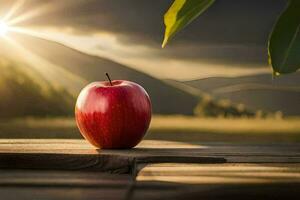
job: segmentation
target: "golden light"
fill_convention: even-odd
[[[38,34],[40,33],[35,31],[34,31],[27,27],[28,28],[22,27],[20,27],[19,24],[26,21],[44,14],[54,8],[51,3],[44,3],[39,6],[40,7],[31,8],[30,11],[25,12],[21,13],[19,12],[26,3],[26,0],[16,0],[14,4],[12,6],[3,17],[0,18],[0,36],[2,37],[6,37],[7,32],[16,32],[26,34],[33,36],[36,36],[31,33]]]
[[[47,3],[43,3],[41,6],[30,9],[30,11],[25,12],[21,13],[19,12],[22,8],[25,3],[26,5],[26,0],[16,0],[14,4],[12,5],[11,9],[7,11],[7,12],[4,16],[0,18],[0,37],[4,39],[10,43],[14,43],[14,46],[19,45],[17,46],[21,46],[21,45],[17,43],[14,37],[15,36],[14,34],[8,35],[9,32],[14,33],[30,35],[30,36],[39,38],[48,39],[48,38],[44,36],[44,35],[37,31],[35,31],[28,27],[27,28],[19,26],[19,23],[21,23],[46,13],[52,9],[54,9],[54,7],[50,6],[53,4]],[[26,50],[24,47],[22,50]]]
[[[45,79],[49,81],[54,80],[49,77],[54,77],[58,74],[61,74],[69,80],[75,83],[82,82],[83,84],[87,84],[85,80],[69,71],[59,66],[53,64],[46,59],[40,56],[25,46],[29,44],[23,44],[17,39],[22,35],[26,35],[31,37],[38,38],[51,41],[55,41],[57,40],[50,35],[37,30],[33,27],[28,26],[28,21],[33,18],[40,17],[45,14],[51,11],[56,9],[56,8],[51,1],[46,3],[44,3],[37,7],[33,8],[26,12],[22,12],[22,8],[26,1],[27,0],[16,0],[12,7],[7,12],[4,16],[0,16],[0,48],[3,42],[5,45],[9,45],[15,49],[17,53],[23,56],[23,61],[29,64],[28,66],[32,67],[37,72],[44,76]],[[26,21],[27,26],[23,24]]]
[[[4,22],[0,22],[0,36],[5,36],[9,30],[9,26]]]

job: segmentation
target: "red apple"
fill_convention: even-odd
[[[145,90],[139,85],[130,81],[120,80],[115,80],[113,81],[93,82],[85,87],[80,93],[76,103],[75,113],[77,125],[83,137],[93,145],[100,148],[107,149],[132,148],[140,142],[148,129],[151,119],[151,104],[149,96]]]

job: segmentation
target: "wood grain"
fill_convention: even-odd
[[[289,198],[296,199],[300,198],[300,163],[286,164],[288,163],[244,164],[240,163],[212,164],[191,164],[166,163],[162,164],[145,164],[138,166],[139,172],[137,176],[137,181],[136,188],[132,195],[132,199],[146,198],[153,199],[242,199],[269,199],[285,199]]]
[[[10,200],[21,199],[131,199],[239,199],[282,199],[291,198],[298,199],[300,195],[300,143],[241,144],[204,142],[178,142],[145,140],[134,149],[124,150],[106,150],[96,149],[83,140],[56,139],[34,140],[10,140],[0,139],[0,197]]]
[[[182,151],[182,148],[187,146],[179,145],[179,149],[168,149],[169,143],[161,144],[163,148],[159,151],[152,151],[146,147],[154,145],[145,141],[145,144],[140,144],[145,147],[127,150],[104,150],[96,149],[83,140],[0,140],[0,168],[5,169],[32,169],[55,170],[67,170],[104,171],[114,173],[130,173],[136,162],[145,162],[149,163],[154,162],[177,162],[200,163],[216,163],[225,162],[226,160],[219,156],[213,157],[198,155],[188,155],[188,151],[186,155],[176,155],[178,151]],[[172,155],[168,153],[173,151]],[[169,156],[165,156],[167,152]]]

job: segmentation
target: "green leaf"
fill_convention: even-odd
[[[164,40],[162,46],[163,48],[167,43],[178,31],[182,29],[202,13],[216,0],[175,0],[174,2],[167,12],[164,16],[164,22],[166,27],[165,29],[165,33]]]
[[[277,22],[269,39],[269,61],[273,68],[274,74],[282,74],[291,73],[297,71],[300,67],[300,0],[290,0],[289,4],[285,11],[282,13]]]

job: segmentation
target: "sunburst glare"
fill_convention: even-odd
[[[33,18],[39,17],[56,8],[53,4],[48,3],[44,3],[36,8],[33,8],[26,12],[21,12],[23,7],[26,3],[26,0],[17,0],[11,7],[6,14],[0,17],[0,38],[5,42],[23,57],[24,61],[41,74],[46,80],[50,81],[49,77],[55,77],[59,74],[63,74],[65,78],[73,82],[79,82],[84,84],[87,82],[80,77],[73,74],[72,72],[65,69],[60,66],[57,66],[51,63],[47,60],[28,48],[26,48],[27,43],[20,42],[18,35],[14,34],[15,33],[22,35],[28,35],[32,37],[37,38],[53,41],[56,41],[46,33],[42,33],[33,29],[33,28],[28,26],[24,26],[23,22],[25,22]]]
[[[21,13],[20,12],[23,6],[26,2],[26,0],[18,0],[13,4],[11,8],[0,20],[0,34],[1,36],[5,35],[8,31],[12,32],[16,32],[31,35],[29,34],[34,32],[33,31],[29,31],[28,32],[29,28],[20,27],[19,24],[26,21],[44,14],[54,8],[53,5],[51,8],[51,4],[47,3],[43,3],[41,6],[34,8],[27,12]],[[27,30],[25,31],[21,31],[22,29]]]
[[[5,36],[9,30],[9,25],[8,27],[7,23],[3,22],[0,22],[0,36]]]

